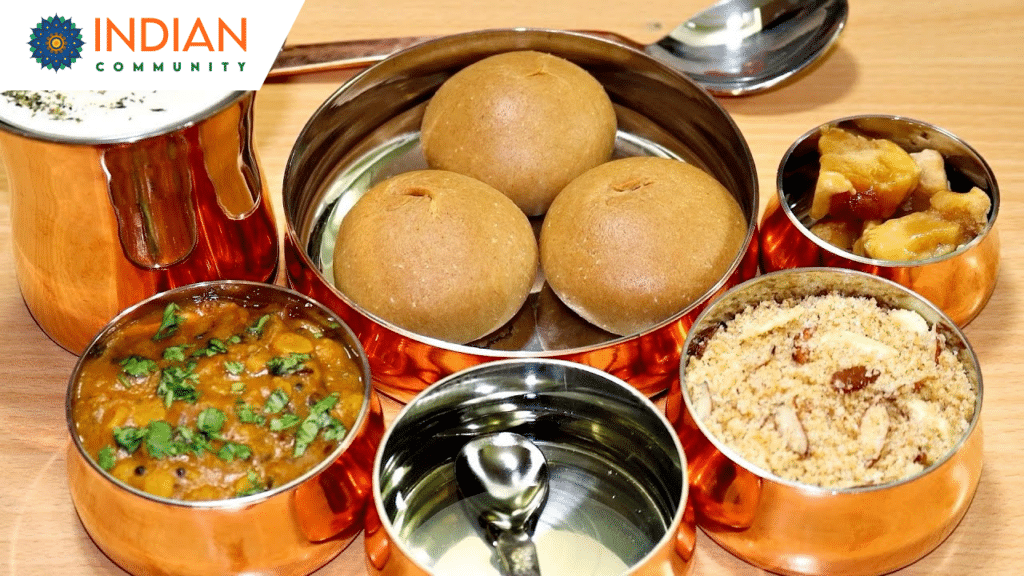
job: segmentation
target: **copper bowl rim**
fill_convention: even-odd
[[[33,140],[68,145],[95,146],[125,144],[130,144],[151,138],[161,136],[188,128],[214,116],[235,103],[253,91],[224,91],[224,95],[221,99],[211,102],[209,106],[200,111],[147,132],[131,133],[124,136],[110,137],[59,137],[55,135],[36,132],[7,122],[0,115],[0,131],[5,131]]]
[[[960,328],[940,309],[926,299],[896,282],[857,270],[826,267],[808,267],[785,269],[760,275],[735,286],[723,294],[720,300],[778,276],[788,275],[795,277],[806,274],[819,274],[837,277],[856,277],[868,284],[874,283],[896,291],[934,313],[944,324],[944,328],[957,337],[971,365],[968,369],[973,371],[977,376],[974,412],[968,427],[959,440],[940,458],[924,469],[910,476],[884,483],[844,488],[829,488],[783,478],[750,462],[708,430],[703,421],[691,415],[696,414],[685,379],[686,366],[690,357],[689,350],[700,330],[691,330],[688,334],[681,353],[680,368],[680,389],[686,410],[701,433],[714,447],[731,461],[743,469],[766,481],[789,487],[813,496],[831,496],[877,492],[908,484],[939,469],[959,451],[980,425],[984,391],[982,372],[975,352]],[[695,320],[693,327],[699,327],[707,317],[715,313],[720,299],[715,300]]]
[[[143,300],[121,312],[99,331],[78,359],[69,379],[65,401],[65,412],[68,431],[78,455],[101,477],[117,488],[141,498],[161,504],[189,509],[210,510],[227,510],[247,507],[291,491],[316,477],[335,462],[355,440],[358,431],[370,416],[373,392],[367,355],[350,327],[328,308],[311,298],[291,289],[274,284],[239,280],[213,280],[186,285],[161,292]],[[88,356],[105,339],[129,322],[138,311],[163,300],[207,296],[220,297],[224,290],[233,287],[245,288],[248,294],[253,290],[267,290],[312,306],[337,323],[344,336],[345,347],[353,354],[359,366],[363,384],[363,401],[357,418],[337,447],[317,464],[295,479],[265,491],[245,496],[212,500],[184,500],[161,497],[140,490],[123,483],[98,465],[82,446],[73,414],[76,392],[76,383],[81,369]]]
[[[912,268],[926,265],[954,258],[968,251],[980,243],[994,226],[999,211],[1000,197],[997,181],[991,168],[982,155],[965,141],[950,131],[930,123],[905,116],[884,114],[858,114],[839,118],[825,122],[809,130],[797,138],[784,153],[778,166],[776,181],[777,198],[788,220],[809,240],[823,250],[832,254],[852,261],[885,269]],[[984,172],[985,177],[991,184],[990,189],[985,190],[992,202],[988,219],[984,228],[970,241],[961,245],[955,250],[949,253],[925,259],[910,261],[899,261],[876,259],[858,255],[839,248],[817,236],[794,214],[783,189],[783,179],[784,169],[795,151],[800,146],[809,138],[817,135],[822,128],[856,121],[865,119],[884,119],[924,128],[940,134],[955,142],[972,155]]]
[[[686,455],[678,435],[664,413],[644,394],[620,378],[586,364],[551,358],[509,358],[479,364],[448,375],[419,392],[414,399],[404,405],[384,434],[377,450],[371,471],[372,485],[372,503],[383,528],[390,534],[392,544],[398,546],[404,556],[426,573],[430,573],[429,567],[422,565],[415,554],[411,553],[405,540],[398,535],[392,520],[383,506],[383,498],[381,494],[380,474],[386,447],[395,428],[394,424],[400,421],[411,411],[417,408],[417,400],[430,396],[435,390],[476,371],[505,366],[514,367],[529,363],[556,365],[571,370],[579,370],[617,386],[644,406],[663,424],[666,435],[672,442],[679,457],[682,476],[680,500],[670,522],[666,524],[665,532],[648,553],[628,567],[630,571],[646,562],[662,548],[670,545],[684,519],[690,497],[689,474]]]
[[[608,46],[607,50],[620,50],[644,59],[664,73],[691,86],[699,92],[709,105],[718,111],[742,146],[742,154],[749,169],[749,181],[753,210],[748,218],[747,229],[742,242],[730,265],[713,285],[687,306],[670,317],[640,332],[581,347],[541,351],[493,349],[454,343],[419,334],[398,326],[362,308],[334,285],[312,261],[307,251],[306,244],[299,237],[287,206],[285,210],[286,233],[295,246],[304,266],[326,285],[331,292],[357,313],[401,336],[433,347],[496,360],[510,358],[554,358],[591,352],[634,340],[659,331],[678,322],[695,309],[704,304],[726,284],[742,263],[755,237],[758,222],[759,186],[755,162],[745,137],[727,110],[702,87],[687,76],[638,49],[606,38],[579,32],[541,28],[518,27],[479,30],[454,34],[427,41],[398,51],[346,81],[313,112],[300,132],[298,138],[315,128],[313,122],[330,108],[332,103],[352,85],[393,61],[433,50],[435,46],[467,40],[471,41],[493,37],[523,36],[540,39],[551,36],[573,39],[577,42]],[[284,169],[284,190],[290,189],[291,178],[302,151],[293,147]],[[518,49],[544,49],[533,46],[524,46]]]

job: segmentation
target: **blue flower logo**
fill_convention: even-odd
[[[81,49],[84,44],[81,34],[81,29],[75,26],[72,20],[56,15],[52,17],[45,18],[40,21],[36,28],[33,28],[29,43],[32,50],[32,57],[42,68],[57,71],[69,67],[81,57]]]

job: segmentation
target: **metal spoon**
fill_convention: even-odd
[[[467,443],[458,454],[455,464],[455,475],[464,508],[471,518],[476,519],[485,538],[495,548],[505,576],[540,576],[536,550],[531,538],[541,510],[546,502],[548,494],[548,471],[546,459],[537,446],[521,435],[509,432],[502,432],[476,438]]]
[[[585,32],[608,38],[643,51],[686,74],[714,95],[735,96],[754,93],[774,87],[806,68],[827,52],[838,38],[848,18],[848,0],[721,0],[677,27],[665,37],[650,45],[643,45],[612,32]],[[434,38],[430,37],[409,37],[285,46],[269,72],[268,79],[307,73],[364,67],[377,62],[397,51]]]

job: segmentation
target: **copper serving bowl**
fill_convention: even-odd
[[[163,310],[168,303],[188,299],[228,298],[249,303],[293,303],[316,309],[328,319],[339,322],[332,312],[295,291],[273,285],[241,281],[196,283],[158,294],[122,312],[96,336],[74,369],[69,383],[66,410],[71,441],[68,453],[68,478],[72,499],[83,526],[97,546],[118,565],[135,575],[166,574],[206,576],[213,574],[251,574],[304,575],[321,567],[348,545],[363,527],[364,513],[369,501],[372,459],[385,429],[380,403],[371,383],[365,352],[349,328],[339,321],[344,346],[360,367],[365,397],[354,424],[335,450],[312,469],[292,481],[256,494],[223,500],[188,501],[157,497],[122,483],[100,467],[84,450],[73,416],[77,380],[85,359],[102,348],[112,335],[153,310]]]
[[[767,272],[794,267],[827,266],[861,270],[892,280],[919,293],[941,309],[962,328],[981,312],[994,290],[999,269],[999,242],[995,224],[1000,202],[999,190],[994,174],[980,154],[958,137],[936,126],[909,118],[886,115],[861,115],[834,120],[806,132],[787,150],[780,163],[777,178],[777,195],[770,198],[761,220],[759,238],[762,271]],[[889,139],[908,151],[915,152],[928,148],[937,150],[945,158],[947,175],[953,190],[964,192],[976,185],[990,196],[991,206],[987,224],[975,239],[947,255],[914,262],[899,262],[871,259],[837,248],[810,232],[808,214],[819,169],[818,140],[823,126],[843,128],[868,137]]]
[[[449,376],[427,388],[406,405],[384,437],[374,463],[373,504],[369,510],[365,539],[369,574],[424,576],[433,573],[498,574],[493,554],[474,528],[476,521],[462,507],[454,476],[454,458],[465,443],[486,433],[513,432],[530,439],[544,454],[549,470],[549,494],[533,533],[542,574],[688,575],[692,573],[696,530],[687,492],[685,456],[672,427],[653,403],[625,382],[586,365],[555,359],[510,359],[480,364]]]
[[[717,102],[688,78],[635,49],[593,36],[559,31],[518,29],[475,32],[442,38],[397,53],[347,82],[313,114],[295,143],[284,174],[283,201],[287,227],[285,254],[288,279],[293,287],[333,308],[353,329],[366,349],[377,388],[404,402],[440,378],[482,362],[504,358],[557,357],[588,364],[622,378],[648,395],[663,391],[676,379],[679,354],[689,324],[705,303],[722,290],[757,273],[757,242],[752,242],[759,204],[756,171],[747,144],[733,121]],[[703,168],[720,181],[737,199],[749,223],[742,247],[725,274],[699,300],[646,332],[618,338],[588,326],[544,290],[535,291],[520,314],[493,339],[473,345],[456,345],[409,332],[364,311],[333,286],[332,259],[334,238],[342,215],[369,186],[399,172],[426,167],[419,143],[419,126],[424,107],[438,86],[464,66],[495,53],[527,49],[549,52],[583,66],[603,84],[616,108],[619,128],[615,156],[658,155],[677,157]],[[555,345],[538,343],[538,334],[545,330],[557,332]]]
[[[956,352],[977,392],[972,419],[966,432],[951,451],[914,476],[884,484],[842,489],[828,489],[783,479],[748,462],[710,432],[697,417],[692,396],[683,384],[674,384],[667,395],[666,410],[681,439],[689,465],[692,500],[698,525],[717,543],[745,561],[769,571],[786,575],[864,576],[885,574],[915,562],[936,547],[952,532],[966,512],[977,489],[982,469],[982,377],[976,356],[961,331],[950,318],[920,296],[891,281],[858,271],[827,268],[804,268],[766,274],[735,287],[710,305],[693,324],[680,367],[684,383],[689,356],[697,354],[702,346],[697,335],[729,320],[745,308],[766,300],[808,296],[834,290],[844,295],[873,297],[884,306],[914,310],[947,339],[945,345]]]

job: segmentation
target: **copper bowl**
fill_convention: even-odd
[[[977,393],[969,429],[951,451],[915,476],[884,484],[844,489],[827,489],[780,478],[749,463],[711,433],[697,418],[690,392],[677,382],[667,394],[666,410],[681,439],[689,465],[692,499],[698,526],[723,548],[755,566],[778,574],[828,576],[879,575],[899,569],[925,556],[951,533],[966,512],[977,489],[982,469],[982,375],[976,356],[962,332],[951,319],[922,297],[891,281],[858,271],[827,268],[804,268],[766,274],[731,289],[701,314],[692,327],[681,363],[681,376],[684,380],[688,358],[699,351],[698,334],[729,320],[744,308],[766,300],[808,296],[834,290],[846,296],[871,296],[884,306],[914,310],[946,337],[947,346],[956,351]]]
[[[397,53],[347,82],[315,112],[296,141],[284,174],[283,202],[287,228],[285,254],[288,279],[294,288],[325,303],[344,318],[365,346],[377,389],[403,402],[440,378],[482,362],[511,357],[559,357],[591,365],[627,381],[648,395],[663,391],[676,377],[679,354],[688,326],[704,303],[722,290],[757,273],[756,242],[752,242],[759,204],[755,166],[744,138],[725,110],[692,80],[638,51],[614,42],[583,34],[556,31],[515,29],[476,32],[441,38]],[[586,325],[542,290],[532,295],[523,311],[503,330],[505,337],[480,346],[457,345],[411,333],[364,311],[333,286],[332,259],[334,238],[340,218],[368,186],[396,173],[424,167],[418,132],[424,106],[439,85],[462,67],[494,53],[525,49],[550,52],[583,66],[603,84],[615,105],[619,124],[616,155],[656,154],[679,157],[709,171],[736,197],[749,223],[742,247],[725,274],[697,302],[649,330],[627,337],[613,337]],[[544,347],[537,344],[538,325],[548,319],[562,338],[557,345]]]
[[[995,224],[1000,202],[999,189],[993,172],[979,153],[958,137],[943,129],[918,120],[891,115],[859,115],[831,121],[809,131],[796,140],[783,156],[777,174],[777,195],[770,198],[761,220],[759,238],[762,271],[768,272],[795,267],[826,266],[860,270],[892,280],[917,292],[939,307],[962,328],[981,312],[995,288],[999,265],[999,242]],[[818,143],[821,128],[834,125],[871,138],[887,138],[911,153],[927,148],[936,149],[945,158],[947,175],[953,190],[966,191],[975,185],[990,195],[991,205],[987,224],[976,238],[947,255],[910,263],[871,259],[837,248],[810,232],[808,214],[819,169]]]
[[[211,574],[252,574],[303,575],[312,572],[337,555],[361,531],[370,493],[372,460],[385,428],[380,403],[372,386],[366,356],[354,334],[331,311],[292,290],[268,284],[240,281],[222,281],[192,284],[155,295],[122,312],[97,335],[79,361],[71,375],[66,402],[67,419],[71,441],[68,452],[68,480],[73,503],[84,528],[101,551],[125,570],[135,575],[168,574],[207,576]],[[211,501],[184,501],[158,497],[126,486],[101,468],[83,449],[73,417],[77,379],[84,360],[103,346],[110,336],[152,310],[162,310],[169,302],[204,298],[228,298],[251,303],[287,302],[313,308],[328,319],[338,322],[346,348],[361,367],[365,398],[355,423],[336,449],[318,465],[293,481],[254,495]]]
[[[692,573],[696,531],[687,491],[685,456],[674,431],[659,408],[629,384],[589,366],[557,359],[509,359],[480,364],[449,376],[427,388],[404,407],[386,434],[374,462],[373,505],[369,510],[365,538],[368,573],[378,575],[449,573],[453,569],[465,574],[497,573],[492,553],[474,529],[475,520],[464,512],[454,478],[454,458],[465,443],[480,435],[511,431],[531,439],[545,455],[550,475],[549,495],[533,533],[543,574],[686,575]],[[566,561],[573,567],[557,569]]]

